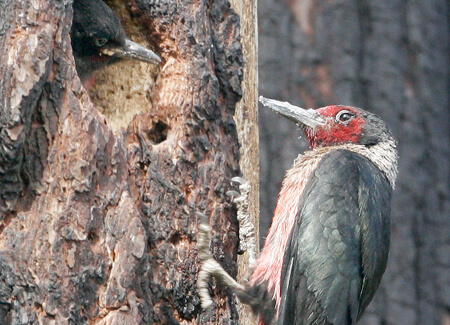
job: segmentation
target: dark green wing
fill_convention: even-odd
[[[319,325],[323,324],[344,325],[354,325],[359,317],[374,295],[385,269],[389,250],[390,226],[390,205],[392,189],[386,177],[376,166],[363,156],[347,150],[336,150],[324,156],[311,176],[300,200],[298,217],[290,236],[284,262],[281,282],[282,300],[277,324],[292,325]]]

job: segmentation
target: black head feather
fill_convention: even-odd
[[[126,35],[119,18],[102,0],[74,0],[73,5],[73,20],[71,34],[72,47],[78,74],[82,82],[90,78],[94,71],[100,68],[117,62],[125,58],[147,62],[156,64],[160,62],[160,58],[156,54],[142,46],[129,40]]]

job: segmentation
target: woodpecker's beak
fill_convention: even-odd
[[[292,105],[287,102],[283,102],[266,98],[260,95],[259,100],[264,106],[269,107],[281,115],[289,119],[298,125],[302,124],[307,126],[313,129],[319,126],[325,125],[325,121],[315,110],[311,109],[305,109]]]
[[[106,55],[119,57],[126,59],[136,60],[158,65],[161,61],[160,57],[152,51],[139,44],[132,41],[126,38],[124,46],[121,47],[107,48],[102,49],[101,52]]]

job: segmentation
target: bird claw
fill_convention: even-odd
[[[211,227],[210,227],[207,216],[200,212],[196,212],[196,214],[200,219],[198,236],[197,243],[198,254],[200,261],[201,265],[200,270],[198,276],[197,285],[202,307],[205,310],[210,308],[213,304],[212,298],[209,294],[208,285],[208,281],[211,274],[208,265],[207,260],[212,259],[212,255],[209,248]]]
[[[229,191],[228,192],[227,190],[226,195],[231,197],[233,201],[233,203],[235,198],[240,196],[240,193],[236,191],[232,190]]]
[[[200,225],[207,225],[207,227],[211,227],[209,225],[209,221],[207,217],[204,213],[200,212],[196,212],[196,214],[200,219],[200,223],[201,221]]]
[[[199,257],[202,263],[203,262],[207,260],[212,257],[212,255],[209,249],[211,227],[210,227],[208,219],[205,214],[204,214],[200,212],[196,212],[196,215],[200,218],[199,229],[198,235],[197,246],[199,253]]]
[[[214,276],[218,280],[239,295],[244,292],[244,287],[235,281],[222,267],[213,257],[209,248],[211,227],[205,214],[198,212],[196,213],[200,220],[197,244],[198,255],[201,262],[201,266],[198,275],[197,285],[202,307],[206,311],[215,305],[209,293],[209,286],[208,284],[210,276]],[[239,222],[239,227],[240,249],[248,253],[249,266],[253,266],[256,258],[256,248],[255,229],[248,212],[249,203],[248,198],[250,190],[250,184],[244,179],[240,177],[234,177],[231,181],[238,184],[240,193],[233,190],[225,193],[231,197],[237,208],[237,218]]]
[[[241,184],[248,183],[245,179],[239,176],[236,176],[232,178],[231,181],[237,183]]]
[[[209,288],[208,283],[210,276],[213,276],[226,285],[237,292],[243,292],[244,287],[235,281],[222,267],[212,256],[209,247],[211,227],[205,214],[197,211],[196,215],[200,218],[198,238],[197,243],[198,255],[201,262],[201,266],[198,275],[197,285],[202,307],[205,310],[210,309],[214,304],[209,292]]]
[[[241,193],[241,197],[243,195],[247,195],[247,197],[250,190],[250,184],[248,181],[241,177],[233,177],[231,180],[232,183],[236,183],[239,184],[239,189]]]
[[[248,210],[249,204],[249,199],[248,199],[251,187],[248,181],[241,177],[234,177],[231,179],[232,183],[238,183],[240,193],[233,191],[228,191],[227,194],[233,197],[233,201],[236,205],[237,209],[237,217],[239,224],[239,237],[240,241],[239,246],[239,252],[247,252],[249,264],[251,268],[256,260],[256,249],[255,228],[253,224]]]
[[[233,177],[231,180],[231,184],[235,183],[239,184],[239,192],[235,191],[236,190],[231,190],[226,193],[228,196],[232,197],[233,202],[237,205],[238,211],[239,211],[241,205],[245,205],[243,208],[247,211],[248,209],[248,198],[250,190],[250,183],[243,178],[241,177]]]

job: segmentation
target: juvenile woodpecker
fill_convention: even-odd
[[[117,62],[123,59],[129,59],[141,61],[154,64],[158,64],[162,61],[154,52],[132,41],[127,37],[118,17],[102,0],[74,0],[73,5],[73,19],[71,31],[71,39],[74,58],[78,75],[83,83],[89,83],[93,76],[94,71]]]
[[[298,156],[292,168],[287,171],[273,216],[272,223],[261,254],[256,263],[248,285],[245,287],[223,278],[210,264],[207,271],[232,287],[242,301],[251,305],[254,311],[260,314],[260,324],[307,325],[355,325],[376,292],[386,267],[390,240],[390,219],[391,197],[397,174],[397,160],[396,141],[382,120],[373,114],[356,107],[332,105],[315,110],[299,108],[288,103],[260,97],[261,102],[294,122],[303,130],[312,150]]]

